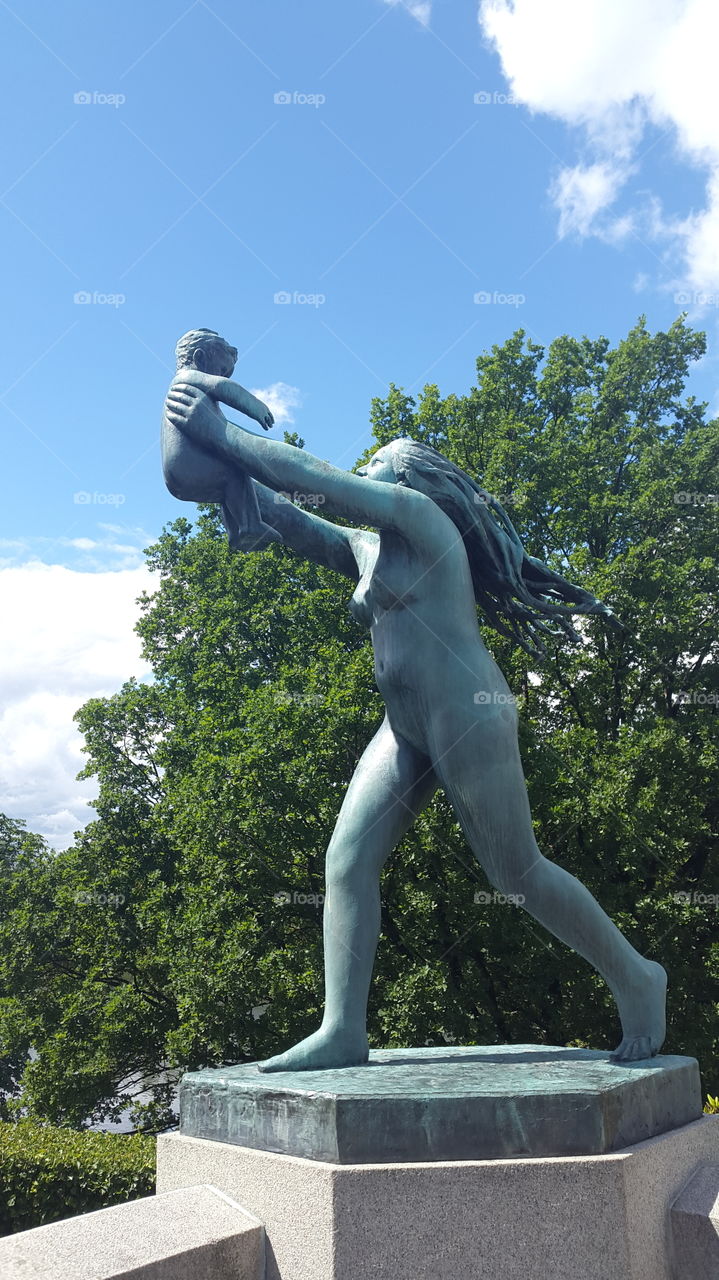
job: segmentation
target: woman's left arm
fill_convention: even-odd
[[[262,519],[276,529],[285,544],[304,557],[339,572],[356,582],[360,576],[353,548],[358,538],[376,538],[377,535],[337,525],[295,505],[286,497],[269,489],[253,480]]]
[[[202,446],[240,466],[261,483],[276,491],[290,491],[301,494],[305,502],[313,496],[329,511],[361,524],[368,524],[378,528],[393,529],[409,538],[436,544],[440,523],[446,539],[445,518],[429,497],[397,484],[373,481],[335,467],[304,450],[284,443],[263,439],[218,417],[203,392],[180,376],[168,394],[166,411],[171,422]],[[221,399],[221,387],[211,393]]]

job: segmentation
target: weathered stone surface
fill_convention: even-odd
[[[692,1124],[615,1153],[597,1156],[348,1166],[307,1160],[172,1134],[158,1138],[158,1189],[163,1190],[210,1179],[264,1223],[267,1234],[267,1280],[688,1280],[684,1271],[671,1272],[669,1207],[698,1164],[719,1161],[719,1117],[705,1116]]]
[[[719,1280],[719,1164],[705,1164],[693,1175],[673,1204],[671,1211],[672,1234],[674,1247],[676,1276],[684,1280]]]
[[[264,1227],[223,1191],[208,1185],[194,1185],[39,1227],[0,1240],[0,1277],[4,1280],[206,1280],[260,1280],[264,1275]]]
[[[536,1046],[483,1047],[373,1051],[367,1066],[334,1070],[261,1074],[254,1064],[187,1073],[180,1091],[181,1132],[186,1135],[318,1160],[349,1164],[602,1154],[614,1151],[696,1120],[703,1110],[698,1064],[692,1058],[661,1056],[634,1063],[612,1063],[607,1052]]]

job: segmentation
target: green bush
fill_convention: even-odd
[[[0,1236],[120,1203],[153,1193],[155,1185],[155,1139],[146,1135],[107,1134],[46,1126],[29,1120],[22,1120],[16,1123],[0,1122]]]

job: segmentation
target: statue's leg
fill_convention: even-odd
[[[544,857],[536,843],[513,717],[489,714],[454,743],[437,743],[436,772],[456,812],[467,839],[495,889],[511,897],[560,940],[584,957],[605,978],[617,1002],[624,1037],[614,1056],[618,1060],[642,1059],[656,1054],[664,1041],[666,976],[663,966],[643,958],[628,942],[583,885],[564,869]]]
[[[363,755],[347,790],[327,853],[324,916],[325,988],[325,1011],[321,1029],[285,1053],[260,1064],[261,1071],[304,1070],[354,1065],[367,1061],[366,1010],[369,986],[380,929],[380,872],[384,862],[436,790],[437,782],[428,758],[396,734],[385,720]]]
[[[232,549],[246,552],[262,550],[273,542],[278,542],[282,540],[278,532],[262,520],[253,482],[247,474],[236,468],[231,470],[225,491],[222,515],[228,534],[228,542]]]

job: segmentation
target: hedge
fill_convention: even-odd
[[[152,1194],[155,1188],[155,1138],[146,1135],[107,1134],[46,1126],[30,1120],[21,1120],[16,1123],[0,1122],[0,1236]]]

